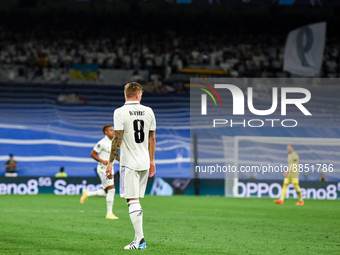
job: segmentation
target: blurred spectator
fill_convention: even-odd
[[[195,47],[193,51],[192,51],[190,56],[191,60],[191,63],[194,64],[199,64],[201,59],[201,55],[199,51],[198,47]]]
[[[56,68],[59,67],[59,57],[55,51],[56,50],[52,50],[50,54],[49,54],[47,58],[48,64],[48,66]]]
[[[101,72],[98,70],[94,78],[94,80],[97,84],[98,83],[102,84],[104,82],[104,78]]]
[[[323,173],[321,173],[320,176],[321,177],[317,180],[320,182],[327,182],[329,181],[325,178]]]
[[[41,53],[38,60],[38,64],[43,68],[47,66],[48,64],[48,60],[47,62],[46,55],[42,53]]]
[[[6,81],[11,82],[13,82],[15,80],[16,72],[16,71],[13,66],[10,66],[8,69],[8,80]]]
[[[158,83],[160,79],[160,76],[156,70],[155,70],[151,73],[150,77],[150,81],[154,83]]]
[[[163,54],[161,54],[159,50],[158,50],[155,56],[154,60],[156,69],[159,70],[161,70],[164,65],[164,58]]]
[[[334,57],[330,58],[330,59],[326,61],[326,66],[328,70],[328,72],[336,73],[335,72],[337,71],[338,64],[336,62]]]
[[[106,56],[101,48],[98,47],[96,53],[95,61],[101,68],[104,67],[104,61],[106,57]]]
[[[73,61],[73,60],[72,56],[71,56],[69,51],[67,51],[65,55],[61,55],[62,66],[67,69],[71,68]]]
[[[87,99],[83,98],[79,98],[76,94],[72,93],[70,94],[60,94],[57,99],[57,102],[60,103],[87,103],[88,101]]]
[[[36,68],[34,67],[28,67],[26,71],[25,76],[28,81],[33,81],[35,79],[36,75]]]
[[[105,65],[105,67],[110,68],[114,68],[116,66],[117,62],[117,57],[116,53],[115,53],[113,48],[111,47],[106,54]]]
[[[7,161],[6,162],[6,168],[5,177],[17,177],[18,175],[16,171],[17,166],[17,162],[13,159],[13,155],[11,154],[9,154],[10,159]]]
[[[308,173],[304,172],[306,173],[303,173],[303,177],[305,178],[306,181],[308,178]]]
[[[51,68],[48,68],[47,71],[46,70],[43,76],[42,75],[42,80],[49,82],[56,80],[55,74],[51,71]]]
[[[58,178],[66,178],[68,176],[66,172],[64,172],[64,167],[61,167],[59,172],[55,174],[55,177]]]
[[[124,53],[121,59],[122,61],[122,68],[125,69],[130,69],[131,65],[131,62],[132,58],[131,60],[130,51],[129,53],[128,51]]]
[[[17,64],[25,64],[27,62],[28,58],[24,51],[20,51],[16,60]]]
[[[229,72],[230,67],[231,67],[227,60],[227,58],[225,58],[224,57],[223,62],[220,63],[220,68],[225,72]]]
[[[165,79],[171,78],[170,77],[172,73],[172,69],[170,65],[166,65],[165,70]]]
[[[141,75],[140,76],[139,71],[135,70],[137,71],[134,71],[131,78],[130,77],[130,82],[136,82],[142,84],[146,83],[145,82],[145,81]]]
[[[175,68],[176,72],[180,72],[183,68],[183,64],[182,57],[176,57],[176,60],[174,61],[175,63]]]
[[[148,70],[152,70],[154,66],[154,57],[155,57],[153,53],[148,48],[148,52],[144,54],[145,62],[145,68]]]
[[[238,78],[239,77],[239,73],[233,66],[230,71],[230,75],[234,78]]]
[[[66,84],[70,78],[69,74],[64,70],[66,69],[62,69],[61,72],[60,76],[58,78],[62,84]]]
[[[152,81],[150,82],[146,85],[143,86],[143,90],[150,93],[160,93],[160,91],[162,84],[160,82],[156,82]]]
[[[84,55],[86,65],[87,64],[93,64],[95,56],[95,55],[92,49],[89,47],[87,51]]]

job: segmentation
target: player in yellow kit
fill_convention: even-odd
[[[299,201],[295,204],[300,206],[304,205],[304,202],[301,193],[301,189],[299,185],[299,170],[298,172],[299,166],[299,158],[298,154],[294,151],[294,147],[291,145],[287,145],[288,157],[288,171],[283,175],[285,176],[280,199],[273,201],[277,204],[282,204],[284,203],[284,199],[286,192],[288,184],[292,183],[297,192],[297,193],[299,197]]]

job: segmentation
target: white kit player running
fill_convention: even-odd
[[[106,219],[119,219],[113,214],[112,209],[114,201],[115,189],[113,179],[106,179],[106,167],[108,164],[109,156],[110,156],[112,140],[114,135],[114,128],[110,125],[105,125],[103,128],[103,132],[106,136],[96,144],[91,153],[91,157],[97,161],[98,161],[97,172],[101,180],[101,185],[103,189],[95,191],[90,191],[84,190],[80,202],[82,204],[91,196],[106,196],[107,210]],[[116,158],[118,161],[120,160],[119,155],[117,155]],[[111,173],[113,169],[111,166]]]
[[[146,249],[146,243],[144,237],[142,223],[143,225],[143,211],[138,198],[144,197],[148,177],[154,176],[156,169],[154,159],[156,144],[155,138],[156,122],[154,114],[151,108],[140,104],[143,91],[142,87],[139,83],[132,82],[125,86],[124,91],[126,102],[123,106],[115,110],[114,115],[114,121],[115,135],[112,142],[111,152],[109,162],[107,166],[106,174],[109,179],[113,178],[112,171],[112,163],[120,148],[121,151],[120,156],[120,196],[126,199],[129,210],[130,219],[135,231],[135,235],[134,239],[130,244],[125,246],[124,249]]]

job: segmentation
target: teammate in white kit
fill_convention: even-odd
[[[156,169],[154,159],[156,144],[155,138],[156,122],[154,114],[151,108],[140,104],[143,91],[142,87],[139,83],[132,82],[125,85],[124,92],[126,101],[123,106],[115,110],[114,115],[114,122],[115,134],[112,142],[110,158],[106,170],[106,174],[109,179],[113,179],[112,168],[112,163],[118,152],[121,148],[120,159],[120,196],[126,199],[129,210],[130,218],[135,231],[135,238],[130,244],[124,247],[124,249],[146,249],[146,243],[144,237],[142,225],[143,221],[143,212],[140,204],[139,199],[144,197],[148,177],[154,176]]]
[[[114,128],[110,125],[105,125],[103,128],[103,132],[106,136],[98,142],[93,149],[91,153],[91,157],[97,161],[98,161],[97,172],[101,180],[101,185],[103,189],[95,191],[90,191],[84,190],[80,202],[82,204],[91,196],[106,196],[107,210],[106,219],[119,219],[113,214],[112,209],[114,201],[115,189],[113,179],[106,179],[106,167],[108,164],[109,156],[110,156],[112,140],[114,135]],[[120,160],[119,155],[117,155],[116,158],[118,161]],[[113,169],[111,166],[111,171]]]

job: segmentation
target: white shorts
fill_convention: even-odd
[[[120,169],[120,196],[125,199],[142,198],[144,197],[145,192],[148,178],[149,170],[137,171],[131,169],[127,167],[121,166]]]
[[[98,167],[97,170],[98,176],[100,177],[101,181],[101,186],[104,190],[105,189],[109,186],[115,185],[114,184],[114,178],[110,179],[109,180],[106,176],[106,168]]]

